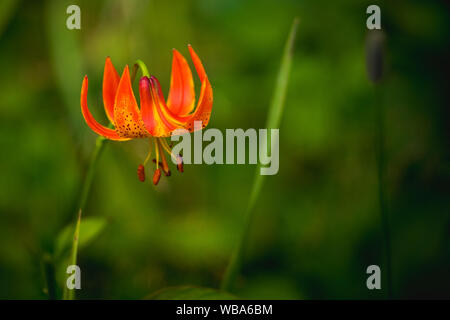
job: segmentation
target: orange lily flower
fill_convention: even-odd
[[[106,58],[103,79],[103,97],[105,112],[114,129],[106,127],[97,122],[89,111],[87,104],[88,78],[84,78],[81,90],[81,111],[88,126],[96,133],[108,139],[119,141],[125,141],[137,138],[155,138],[154,145],[156,156],[155,162],[156,168],[153,178],[153,184],[157,184],[161,175],[160,166],[167,177],[171,174],[164,154],[164,150],[178,160],[177,168],[181,173],[183,169],[181,155],[173,155],[170,147],[164,138],[170,136],[176,129],[185,129],[190,132],[194,132],[194,121],[202,121],[202,128],[208,124],[212,108],[213,100],[212,88],[201,61],[189,44],[189,51],[201,83],[200,95],[195,109],[195,97],[194,84],[191,71],[186,60],[177,50],[173,49],[173,56],[170,88],[167,103],[164,98],[160,84],[157,78],[148,74],[145,65],[140,64],[143,74],[139,82],[140,109],[132,89],[132,83],[128,66],[124,70],[120,78],[109,57]],[[151,157],[151,149],[145,161],[138,168],[138,176],[141,181],[145,181],[145,173],[144,166]],[[161,154],[161,162],[159,158]]]

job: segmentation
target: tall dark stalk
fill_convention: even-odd
[[[382,100],[380,83],[383,75],[383,58],[384,54],[383,50],[384,36],[381,31],[370,31],[367,38],[366,49],[366,60],[368,77],[373,85],[373,97],[375,112],[375,147],[378,187],[378,198],[382,231],[384,240],[384,249],[387,290],[387,294],[388,298],[392,298],[393,294],[392,285],[392,270],[391,237],[387,200],[386,179],[386,166],[385,143],[385,119],[384,105]]]
[[[389,217],[388,211],[386,189],[386,169],[385,144],[385,133],[384,112],[384,108],[381,102],[380,91],[379,87],[376,85],[374,89],[375,100],[376,126],[376,148],[377,166],[378,188],[379,205],[381,218],[381,224],[384,236],[384,245],[386,264],[386,269],[387,287],[388,297],[392,299],[392,273],[391,250],[391,241]]]

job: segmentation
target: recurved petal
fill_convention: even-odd
[[[200,97],[195,112],[190,116],[188,122],[187,120],[185,124],[185,128],[191,132],[193,132],[195,128],[194,127],[194,121],[201,121],[202,123],[201,129],[207,126],[209,122],[213,103],[213,94],[211,85],[207,77],[205,76],[202,82]]]
[[[97,122],[89,111],[87,103],[88,81],[87,75],[85,77],[82,84],[80,103],[81,105],[81,110],[84,118],[89,127],[96,133],[107,138],[113,140],[122,141],[129,140],[119,136],[116,131],[109,128],[105,127]]]
[[[176,115],[181,115],[179,116],[188,115],[193,110],[195,102],[195,97],[194,84],[190,68],[185,58],[175,49],[173,49],[173,57],[172,66],[171,81],[167,104],[168,108]]]
[[[209,122],[210,117],[213,103],[213,95],[212,88],[203,66],[201,61],[193,49],[190,45],[188,45],[189,51],[198,75],[202,83],[200,95],[197,107],[194,112],[190,117],[185,126],[188,131],[194,131],[194,121],[202,121],[202,128],[207,126]]]
[[[198,75],[201,81],[203,82],[204,78],[206,77],[206,73],[203,66],[201,61],[197,54],[195,52],[191,45],[188,45],[188,48],[195,67]]]
[[[148,136],[148,133],[145,129],[137,103],[132,88],[128,66],[126,66],[120,80],[115,98],[114,109],[114,119],[117,133],[122,137],[131,138],[139,138]]]
[[[115,98],[120,79],[118,74],[111,61],[110,57],[107,57],[105,63],[103,79],[103,98],[105,111],[110,121],[114,124],[114,106]]]

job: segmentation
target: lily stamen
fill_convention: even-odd
[[[161,176],[161,172],[159,168],[159,163],[160,165],[159,158],[159,154],[158,139],[154,139],[155,150],[156,154],[155,165],[156,163],[156,169],[154,173],[153,179],[153,183],[155,186],[157,185],[159,181]]]
[[[149,138],[149,151],[145,160],[144,161],[143,165],[145,166],[147,162],[148,162],[151,157],[152,153],[152,138]]]
[[[145,169],[144,165],[140,164],[138,167],[137,171],[138,179],[142,182],[146,181],[145,180]]]
[[[155,139],[154,141],[156,156],[155,162],[157,171],[159,168],[159,162],[160,164],[159,157],[159,149],[157,140],[159,139]]]
[[[162,166],[164,173],[166,176],[170,176],[171,174],[166,158],[163,151],[161,139],[157,139],[158,141],[158,145],[161,156],[162,162]]]
[[[142,182],[146,181],[145,180],[145,166],[151,157],[152,152],[152,148],[151,143],[152,138],[149,138],[149,142],[150,146],[148,153],[143,163],[139,165],[137,171],[138,179]]]
[[[177,163],[177,170],[182,173],[183,172],[184,172],[182,156],[180,155],[175,155],[172,151],[171,147],[168,145],[166,140],[160,138],[161,144],[164,149],[170,156],[173,160],[174,158]]]
[[[161,172],[160,169],[156,169],[154,173],[153,180],[153,184],[156,186],[157,185],[159,181],[161,176]]]
[[[182,173],[184,172],[183,164],[183,160],[181,156],[179,154],[177,157],[177,170]]]
[[[167,143],[167,141],[163,139],[159,139],[161,140],[161,144],[164,149],[169,155],[172,159],[176,159],[176,156],[173,154],[172,149]]]

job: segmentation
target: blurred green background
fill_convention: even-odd
[[[193,45],[203,62],[214,89],[214,106],[209,128],[264,128],[283,47],[294,16],[300,17],[291,75],[280,132],[280,169],[278,175],[267,177],[257,204],[244,265],[233,292],[239,298],[302,299],[376,299],[385,297],[383,292],[366,289],[367,265],[383,265],[382,237],[378,205],[376,167],[374,149],[374,94],[365,71],[366,7],[378,1],[285,0],[99,1],[2,1],[0,7],[0,166],[0,299],[47,299],[45,275],[56,264],[55,249],[58,234],[75,219],[79,194],[96,137],[83,120],[78,102],[83,75],[89,75],[89,105],[96,118],[106,125],[101,93],[104,59],[109,55],[120,74],[124,66],[141,58],[168,91],[173,47],[188,58],[187,43]],[[79,262],[82,272],[82,289],[77,292],[79,298],[138,299],[167,286],[192,285],[217,288],[238,238],[255,170],[253,165],[186,165],[183,175],[174,171],[170,179],[162,178],[157,188],[136,179],[136,167],[146,156],[147,141],[109,142],[101,156],[84,217],[106,222],[98,235],[79,250]],[[386,137],[388,204],[391,221],[394,294],[395,298],[450,298],[450,195],[448,80],[449,6],[442,1],[414,1],[381,2],[382,24],[386,37],[386,71],[381,87],[381,101],[386,111]],[[81,9],[81,30],[66,30],[66,7],[77,3]],[[56,266],[56,277],[61,284],[61,271]]]

